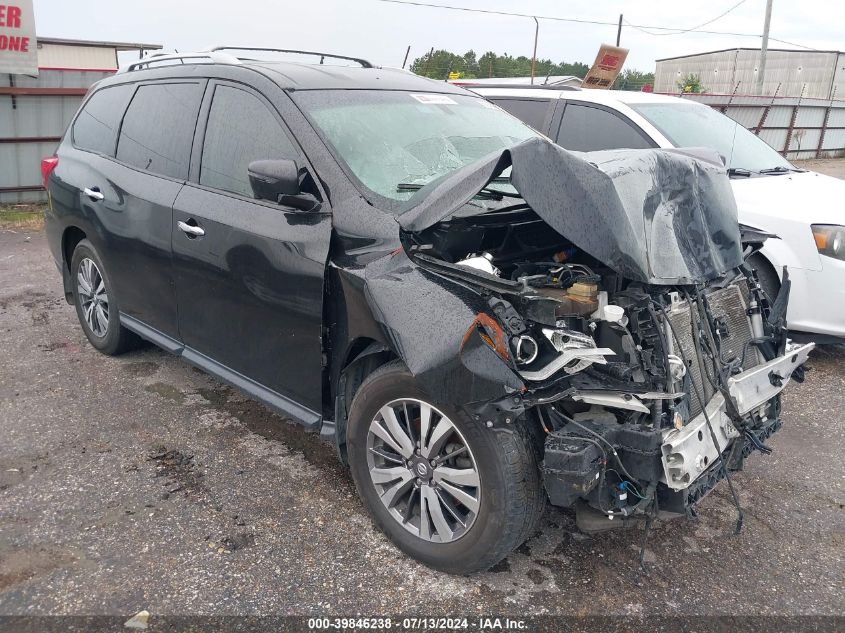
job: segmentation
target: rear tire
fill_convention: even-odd
[[[359,494],[376,524],[402,551],[432,568],[453,574],[466,574],[487,569],[501,560],[527,539],[536,528],[545,506],[535,446],[520,420],[505,429],[490,429],[454,407],[433,401],[401,362],[394,361],[378,369],[363,382],[350,407],[347,438],[350,468]],[[428,437],[421,442],[422,456],[406,450],[415,447],[423,434]],[[438,449],[436,438],[443,427],[449,429]],[[395,418],[389,424],[386,409],[395,406]],[[394,495],[391,491],[394,485],[405,491]],[[432,461],[438,464],[430,470],[424,464]],[[386,441],[382,439],[386,429],[392,429]],[[403,437],[397,436],[397,421]],[[426,414],[423,407],[430,407],[430,414]],[[460,457],[449,457],[460,450]],[[427,516],[424,529],[422,516]],[[459,481],[467,485],[451,485]],[[423,496],[426,509],[423,515]]]
[[[135,335],[120,324],[119,317],[119,307],[109,275],[99,255],[93,246],[87,239],[83,239],[76,245],[70,265],[74,304],[82,328],[91,345],[106,355],[118,355],[134,347],[140,341]]]

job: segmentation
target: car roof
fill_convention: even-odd
[[[329,64],[317,64],[286,61],[259,61],[232,58],[231,62],[210,61],[206,59],[185,57],[181,62],[171,59],[153,60],[154,65],[131,68],[114,76],[121,81],[133,80],[164,79],[171,77],[183,77],[188,74],[200,77],[220,77],[242,69],[252,70],[265,76],[285,90],[297,90],[354,89],[412,91],[468,95],[466,90],[443,81],[437,81],[417,75],[407,70],[387,67],[364,67]]]
[[[447,82],[432,80],[402,69],[386,67],[363,68],[324,64],[310,64],[291,62],[259,62],[245,64],[269,75],[284,88],[295,90],[338,89],[404,90],[460,94],[466,94],[465,90],[453,86]]]
[[[465,84],[466,88],[483,96],[488,97],[492,96],[511,97],[538,98],[548,97],[610,105],[622,103],[628,105],[652,103],[692,103],[701,105],[695,102],[670,95],[634,91],[614,90],[582,89],[577,88],[561,89],[556,89],[544,86],[540,87],[523,86],[519,87],[493,87]]]

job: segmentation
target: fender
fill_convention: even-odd
[[[350,380],[363,380],[367,373],[394,357],[402,360],[424,389],[438,402],[472,410],[494,401],[499,401],[525,389],[525,385],[496,351],[481,341],[477,333],[478,315],[489,310],[485,296],[461,283],[423,270],[410,260],[403,250],[397,250],[353,272],[332,267],[332,283],[339,284],[340,291],[330,293],[333,315],[349,315],[346,320],[339,319],[332,327],[332,388],[335,422],[321,433],[325,439],[333,436],[340,458],[344,461],[347,400]],[[368,370],[362,377],[359,368]],[[367,341],[362,349],[360,341]]]

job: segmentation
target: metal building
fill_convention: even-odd
[[[0,75],[0,203],[34,202],[46,200],[46,193],[41,186],[40,159],[51,154],[89,87],[98,80],[115,72],[118,67],[118,52],[154,50],[162,49],[160,45],[153,44],[37,38],[39,72],[38,76],[18,75]]]
[[[845,53],[837,51],[812,51],[777,49],[768,49],[762,95],[783,97],[831,99],[845,100]],[[678,93],[678,81],[688,74],[698,75],[707,94],[748,95],[754,94],[760,57],[760,49],[735,48],[656,60],[654,91],[668,93]]]

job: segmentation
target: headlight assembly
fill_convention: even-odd
[[[519,366],[529,365],[535,361],[539,353],[539,347],[536,341],[533,337],[526,335],[521,335],[513,338],[511,342],[514,359]]]
[[[831,225],[812,225],[811,227],[816,245],[819,253],[831,257],[845,261],[845,226]]]

